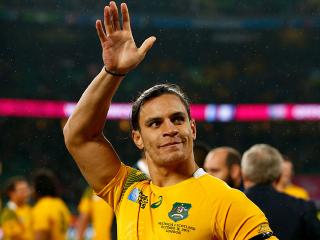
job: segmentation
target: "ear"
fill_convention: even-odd
[[[132,130],[132,138],[136,146],[141,150],[145,147],[144,146],[140,131],[136,130]]]
[[[230,175],[232,179],[237,179],[241,174],[241,169],[239,165],[237,164],[233,164],[231,167]]]
[[[196,128],[196,124],[194,120],[195,119],[191,119],[190,121],[191,131],[192,129],[193,140],[196,140],[196,131],[197,133]]]

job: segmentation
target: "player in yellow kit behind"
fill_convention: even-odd
[[[112,240],[111,236],[112,225],[114,217],[114,213],[112,208],[102,199],[95,194],[91,188],[87,188],[82,196],[78,207],[79,213],[79,218],[77,224],[77,233],[76,240],[81,240],[85,239],[85,232],[91,220],[92,223],[93,231],[93,240]]]
[[[6,187],[6,193],[9,199],[6,205],[2,211],[0,217],[0,225],[3,231],[4,236],[3,240],[33,240],[33,234],[31,224],[31,206],[27,203],[30,197],[31,190],[29,184],[25,178],[21,177],[14,177],[9,179]]]
[[[66,234],[70,223],[71,217],[70,213],[66,205],[61,198],[58,197],[55,178],[52,172],[45,170],[37,172],[34,179],[35,194],[37,202],[33,208],[32,213],[32,219],[34,234],[36,240],[66,240]]]
[[[292,183],[294,182],[292,182],[294,175],[294,167],[292,161],[289,157],[285,156],[283,156],[282,170],[280,178],[277,183],[276,187],[278,191],[283,192],[289,195],[306,200],[309,200],[309,193],[303,188]]]

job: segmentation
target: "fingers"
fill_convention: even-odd
[[[97,20],[96,23],[96,28],[98,36],[100,40],[100,41],[102,45],[105,40],[106,42],[107,37],[103,29],[103,27],[101,21],[102,20]]]
[[[126,4],[124,3],[122,3],[121,6],[122,20],[123,26],[123,30],[131,31],[130,22],[129,12]]]
[[[111,34],[114,30],[112,24],[111,15],[111,11],[109,6],[105,6],[104,11],[104,24],[106,31],[107,35]]]
[[[110,4],[110,8],[112,15],[112,19],[113,27],[115,31],[120,30],[120,26],[119,17],[118,9],[116,3],[113,1],[111,1]]]
[[[156,40],[156,37],[152,36],[153,37],[150,37],[144,41],[140,48],[138,49],[139,53],[143,55],[144,56],[153,45]]]

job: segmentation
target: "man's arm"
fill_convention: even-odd
[[[76,240],[84,240],[85,238],[85,233],[90,221],[90,214],[88,213],[81,213],[79,216],[77,223],[77,227],[76,225],[77,231],[76,236]]]
[[[49,230],[39,230],[35,232],[35,240],[52,240],[54,239],[51,239],[50,232]]]
[[[104,28],[100,20],[96,20],[96,27],[102,48],[102,53],[103,61],[105,66],[90,84],[81,97],[73,113],[65,125],[64,130],[65,143],[69,151],[75,160],[83,175],[95,191],[99,192],[116,174],[120,166],[120,161],[118,156],[111,144],[103,135],[103,130],[107,113],[111,103],[112,98],[124,77],[120,76],[129,72],[137,66],[144,58],[147,52],[152,46],[156,37],[151,37],[145,40],[141,47],[137,48],[131,32],[129,13],[126,4],[121,3],[122,23],[122,30],[120,24],[118,10],[114,1],[104,8]]]

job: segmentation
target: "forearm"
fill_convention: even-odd
[[[77,226],[76,240],[81,240],[85,239],[85,235],[86,229],[89,223],[90,218],[89,214],[85,214],[84,213],[80,214],[80,215],[78,219]]]
[[[96,137],[101,134],[105,124],[106,118],[107,113],[111,103],[112,98],[116,91],[123,77],[116,77],[108,74],[103,68],[98,75],[94,79],[90,84],[83,94],[78,102],[74,111],[68,120],[66,125],[64,129],[64,133],[75,140],[79,138],[80,139],[87,138],[91,139]]]
[[[36,231],[35,234],[35,240],[54,240],[52,239],[51,238],[50,231],[46,230],[38,230],[40,231]]]

